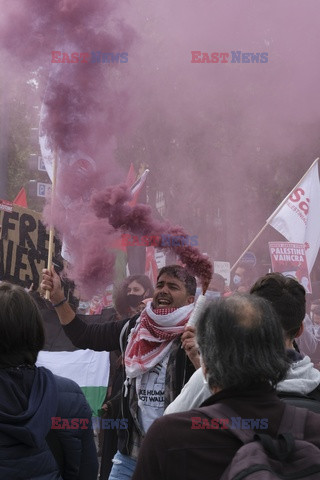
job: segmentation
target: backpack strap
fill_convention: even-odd
[[[260,441],[267,452],[280,461],[288,461],[290,457],[296,449],[295,440],[303,440],[306,420],[308,412],[308,410],[304,408],[298,408],[289,404],[285,404],[285,407],[277,434],[277,440],[273,439],[269,434],[256,434],[255,439]]]

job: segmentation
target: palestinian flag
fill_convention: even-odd
[[[56,352],[50,351],[40,351],[38,357],[37,366],[43,366],[47,368],[57,375],[71,379],[77,383],[82,389],[91,408],[93,416],[98,416],[98,411],[101,407],[105,398],[109,376],[109,352],[96,352],[92,350],[80,350],[71,351],[60,351]]]
[[[38,304],[43,321],[45,332],[45,344],[44,349],[38,354],[37,366],[44,366],[50,370],[55,374],[74,380],[82,389],[91,407],[93,416],[98,416],[98,411],[101,407],[105,398],[109,379],[109,352],[98,352],[88,349],[84,350],[76,348],[71,342],[64,332],[57,315],[50,303],[40,298],[38,294],[34,292],[33,296]],[[81,319],[87,323],[103,323],[110,320],[114,312],[114,308],[107,308],[102,310],[101,315],[78,315]]]

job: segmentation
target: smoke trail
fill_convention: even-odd
[[[143,235],[161,235],[166,234],[175,237],[188,237],[187,233],[180,226],[173,226],[168,222],[163,222],[155,221],[152,217],[152,212],[150,207],[145,205],[138,205],[131,207],[126,203],[131,197],[128,187],[125,184],[114,187],[109,187],[104,192],[100,192],[92,195],[91,205],[98,218],[107,218],[112,226],[116,229],[120,229]],[[192,246],[186,245],[175,246],[171,244],[167,248],[176,253],[192,274],[200,278],[204,293],[210,282],[212,275],[212,266],[210,262],[206,257],[202,255],[198,249]],[[161,244],[161,237],[159,237],[159,242],[158,247],[163,248]]]
[[[141,36],[135,54],[135,63],[143,72],[134,67],[130,73],[137,88],[136,101],[141,107],[143,118],[137,126],[135,135],[126,139],[121,152],[124,157],[137,149],[153,175],[154,189],[164,192],[170,219],[180,223],[190,232],[198,234],[203,249],[214,259],[233,262],[262,226],[267,218],[319,154],[320,102],[319,98],[320,64],[317,60],[319,55],[320,31],[318,26],[319,4],[317,0],[302,3],[298,0],[268,1],[244,0],[240,2],[215,0],[200,0],[196,2],[185,0],[153,2],[141,0],[137,9],[136,4],[126,13]],[[231,63],[231,51],[268,52],[268,63]],[[191,51],[211,52],[229,52],[229,63],[192,63]],[[278,239],[270,229],[264,242]]]
[[[123,181],[124,175],[115,165],[114,150],[117,142],[117,159],[125,166],[131,161],[148,164],[152,174],[150,193],[163,192],[171,222],[182,224],[187,231],[198,234],[203,250],[217,260],[234,260],[286,194],[306,170],[318,153],[320,112],[319,95],[320,65],[317,61],[320,42],[320,31],[318,26],[319,0],[288,0],[263,2],[255,0],[230,1],[184,0],[153,2],[142,0],[138,2],[70,1],[34,0],[30,9],[30,1],[18,0],[0,1],[0,43],[24,64],[50,67],[51,51],[67,48],[83,51],[104,51],[110,49],[129,51],[129,64],[99,70],[99,65],[53,65],[46,102],[51,114],[44,124],[52,149],[57,145],[68,162],[75,148],[94,160],[95,164],[88,181],[77,173],[75,183],[71,172],[59,179],[59,197],[65,202],[56,206],[54,221],[61,232],[67,236],[78,259],[83,258],[83,252],[77,249],[79,243],[89,248],[97,240],[93,223],[89,235],[80,226],[83,218],[93,214],[87,203],[94,189],[102,193],[106,187]],[[268,52],[268,63],[191,63],[191,53],[194,49],[204,52]],[[135,218],[142,222],[144,218],[138,211]],[[115,229],[109,225],[108,239]],[[72,206],[65,216],[65,204]],[[99,219],[108,227],[108,219]]]

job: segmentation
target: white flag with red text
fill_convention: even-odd
[[[309,272],[311,271],[318,253],[320,245],[320,186],[318,168],[318,158],[308,173],[297,186],[275,216],[271,215],[267,222],[284,236],[289,242],[302,243],[305,245],[305,249]]]

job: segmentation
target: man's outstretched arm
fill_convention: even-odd
[[[59,275],[53,269],[50,271],[44,268],[43,273],[43,278],[41,284],[42,291],[50,291],[50,300],[55,309],[57,314],[66,334],[74,345],[79,348],[84,349],[88,348],[97,351],[111,351],[120,349],[119,342],[119,338],[123,325],[128,321],[111,321],[101,324],[92,324],[88,325],[79,318],[65,299]]]

